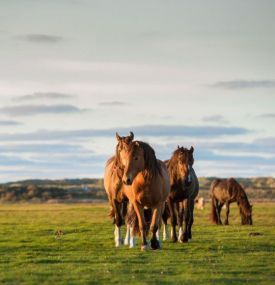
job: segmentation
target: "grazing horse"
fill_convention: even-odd
[[[157,159],[154,151],[150,145],[144,142],[138,141],[134,141],[126,146],[127,151],[120,153],[121,160],[124,170],[122,181],[128,187],[123,187],[123,194],[127,197],[137,216],[139,230],[141,237],[141,249],[143,250],[148,248],[146,237],[146,228],[147,230],[146,220],[144,214],[146,209],[151,209],[151,218],[150,229],[152,233],[151,244],[151,249],[159,249],[160,245],[157,236],[157,232],[161,221],[161,217],[164,209],[165,203],[170,191],[170,186],[168,173],[165,164],[161,161]]]
[[[226,205],[226,218],[224,224],[227,225],[229,224],[228,218],[229,218],[230,207],[230,203],[237,202],[239,209],[241,217],[241,225],[252,225],[252,206],[249,202],[246,194],[242,186],[233,178],[228,179],[215,179],[211,184],[210,188],[212,199],[212,221],[217,224],[222,225],[221,216],[221,210],[224,204]]]
[[[121,233],[120,229],[127,211],[128,198],[124,195],[122,190],[123,184],[122,180],[124,168],[121,162],[120,157],[121,153],[125,152],[126,147],[134,140],[134,135],[131,131],[128,136],[124,137],[120,137],[116,132],[116,137],[118,142],[116,147],[116,151],[115,155],[108,160],[106,164],[104,176],[104,185],[108,198],[111,210],[109,215],[114,218],[115,230],[115,244],[118,248],[122,243]]]
[[[193,220],[194,202],[199,190],[199,183],[195,172],[192,166],[194,162],[193,152],[194,152],[193,146],[189,149],[179,146],[173,153],[171,158],[166,163],[170,179],[171,191],[168,197],[166,210],[163,215],[164,229],[164,235],[163,233],[164,240],[168,238],[167,229],[167,220],[170,215],[171,219],[171,223],[172,227],[171,234],[172,239],[175,243],[177,241],[176,228],[177,223],[179,227],[179,235],[178,240],[181,242],[186,242],[192,238],[191,227],[192,229]],[[183,217],[185,221],[184,230],[182,229]],[[168,207],[169,211],[166,211]],[[175,216],[177,211],[177,217]]]

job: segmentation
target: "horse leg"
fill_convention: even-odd
[[[184,205],[182,201],[180,204],[179,202],[178,213],[178,226],[179,228],[178,241],[181,242],[181,238],[183,234],[183,227],[182,229],[184,214]]]
[[[194,206],[194,201],[192,198],[190,201],[190,215],[188,223],[188,238],[191,239],[192,239],[192,234],[191,230],[193,223],[194,220],[193,216]]]
[[[152,237],[150,243],[151,241],[151,247],[154,251],[155,250],[160,248],[160,244],[158,239],[157,236],[157,232],[159,227],[159,223],[161,216],[161,212],[162,206],[160,206],[153,209],[152,221],[150,227],[151,232],[152,230]]]
[[[164,227],[163,232],[163,239],[164,241],[168,239],[168,226],[167,222],[169,215],[169,210],[165,204],[164,210],[162,215],[163,227]]]
[[[175,207],[173,200],[169,198],[167,202],[168,204],[169,209],[171,217],[171,223],[172,227],[171,232],[172,233],[171,236],[173,242],[176,242],[177,241],[176,228],[176,218],[175,209],[174,205]]]
[[[145,250],[148,249],[148,244],[146,238],[146,224],[144,216],[144,210],[142,206],[139,203],[135,202],[133,204],[135,212],[136,212],[138,218],[139,228],[141,236],[141,250]]]
[[[184,201],[185,216],[184,231],[182,236],[181,237],[181,242],[188,242],[188,225],[190,217],[190,202],[189,197],[188,199]]]
[[[218,200],[215,201],[215,206],[217,218],[217,224],[220,225],[222,224],[220,216],[221,210],[221,208]]]
[[[130,243],[130,227],[127,223],[126,232],[126,233],[124,241],[124,245],[129,245]]]
[[[222,225],[221,216],[221,211],[224,204],[225,203],[219,203],[218,208],[218,221],[219,225]]]
[[[123,244],[122,243],[121,231],[122,219],[120,209],[120,205],[118,201],[117,200],[113,200],[113,206],[115,217],[115,229],[114,233],[115,237],[115,246],[118,247]]]
[[[230,206],[229,202],[226,202],[226,218],[224,223],[225,225],[229,225],[229,220]]]

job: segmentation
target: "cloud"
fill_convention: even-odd
[[[60,154],[77,153],[81,153],[86,150],[85,149],[79,145],[75,144],[61,143],[53,143],[49,144],[49,143],[34,144],[30,143],[26,144],[20,144],[14,144],[0,145],[0,153],[4,154],[9,153],[21,153],[19,154],[26,153],[36,153],[42,155],[51,153],[52,154]]]
[[[105,106],[109,106],[113,107],[120,106],[125,106],[129,104],[127,102],[117,101],[110,101],[108,102],[102,102],[98,105]]]
[[[61,131],[42,130],[30,133],[10,134],[0,134],[0,140],[6,141],[21,140],[59,140],[78,139],[100,137],[113,137],[117,131],[120,135],[127,134],[132,130],[137,137],[144,137],[142,136],[151,137],[178,137],[213,138],[225,136],[231,136],[242,135],[250,133],[250,130],[244,128],[236,127],[203,126],[168,125],[143,125],[145,126],[121,127],[106,129],[90,129]]]
[[[202,118],[203,121],[208,122],[223,123],[228,123],[222,115],[213,115],[209,116],[206,116]]]
[[[53,43],[57,43],[63,40],[63,37],[54,35],[44,34],[28,34],[20,36],[20,38],[29,42],[38,43],[49,43],[49,44]]]
[[[15,97],[14,96],[13,101],[21,102],[22,101],[30,101],[44,99],[70,99],[74,97],[73,95],[61,93],[53,92],[34,92],[36,93],[20,96]]]
[[[86,109],[81,109],[75,106],[68,104],[60,104],[56,105],[26,105],[8,106],[0,108],[0,113],[12,116],[28,116],[46,114],[55,114],[74,113],[78,113],[83,111]]]
[[[10,126],[21,125],[21,123],[17,122],[18,121],[8,120],[0,120],[0,126]]]
[[[231,90],[243,89],[266,88],[274,88],[275,86],[275,80],[233,80],[231,81],[220,81],[210,85],[211,87],[224,89]]]
[[[257,118],[272,119],[274,119],[275,117],[275,113],[266,113],[264,114],[258,115]]]

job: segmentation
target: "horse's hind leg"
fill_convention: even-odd
[[[230,206],[229,202],[226,202],[226,218],[224,222],[225,225],[229,225],[229,220]]]

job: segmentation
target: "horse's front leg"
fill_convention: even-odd
[[[164,210],[162,215],[163,227],[163,240],[167,240],[168,238],[168,226],[167,221],[169,217],[169,209],[167,203],[165,203]]]
[[[217,210],[218,212],[218,221],[219,225],[222,225],[221,216],[221,211],[224,204],[223,203],[219,203],[218,206]]]
[[[192,199],[190,200],[189,209],[189,217],[187,229],[188,235],[188,239],[192,239],[192,234],[191,229],[193,224],[194,218],[193,219],[194,205],[194,200]]]
[[[115,219],[114,217],[115,225],[114,237],[115,239],[115,246],[118,247],[123,244],[122,238],[121,235],[122,217],[121,216],[120,205],[118,201],[117,200],[113,200],[112,203],[114,211]]]
[[[171,237],[173,242],[176,242],[177,240],[176,229],[176,225],[177,221],[176,220],[175,207],[174,202],[172,198],[168,198],[168,201],[167,201],[171,217],[171,224],[172,228],[171,230],[172,232]]]
[[[180,238],[181,242],[188,242],[188,224],[190,217],[190,200],[188,197],[188,199],[184,201],[185,216],[184,231],[181,237]]]
[[[134,202],[133,204],[135,212],[136,212],[138,218],[139,228],[141,236],[141,250],[145,250],[148,249],[148,244],[146,238],[146,224],[144,216],[144,211],[143,206],[138,203],[139,202]]]
[[[229,202],[226,202],[226,217],[224,223],[225,225],[229,225],[229,220],[230,206]]]
[[[159,227],[162,211],[162,205],[159,206],[153,209],[152,221],[151,222],[150,229],[152,233],[151,243],[151,247],[154,251],[155,250],[160,248],[160,243],[157,236],[157,232]]]
[[[183,230],[182,225],[183,227],[184,210],[184,202],[179,202],[178,208],[178,212],[177,215],[178,213],[177,219],[178,217],[178,226],[179,228],[178,241],[181,242],[181,238],[183,234]]]

